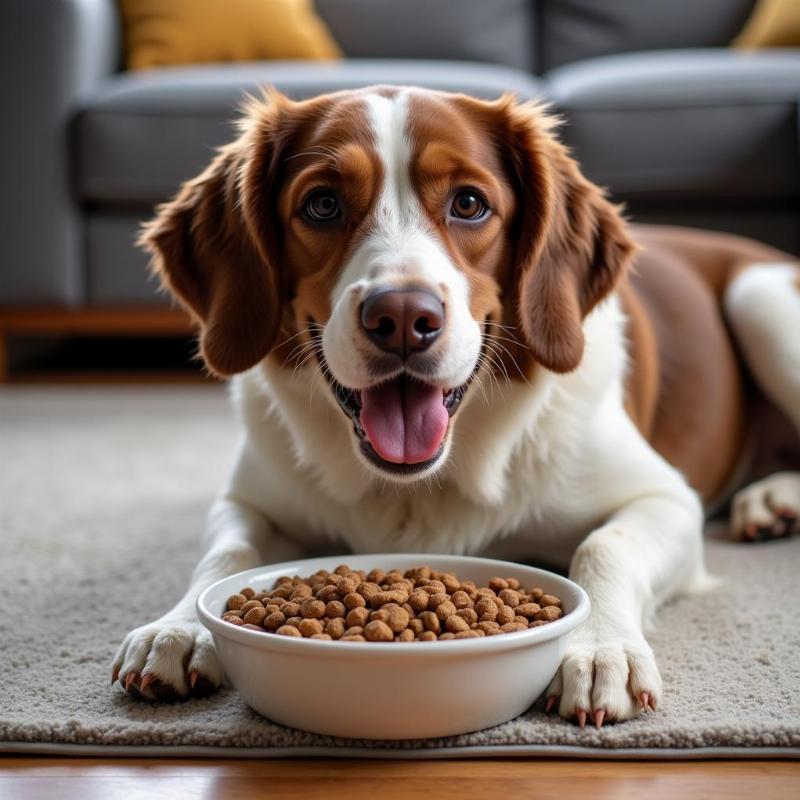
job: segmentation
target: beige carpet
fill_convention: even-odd
[[[207,507],[227,470],[236,430],[222,390],[207,387],[142,389],[8,388],[0,390],[0,750],[171,755],[178,754],[260,756],[300,754],[382,756],[490,755],[495,754],[668,757],[744,755],[798,756],[800,741],[800,539],[750,546],[733,545],[711,534],[707,553],[711,568],[727,582],[715,595],[675,603],[663,610],[654,643],[665,683],[664,710],[631,722],[585,731],[536,710],[494,729],[446,740],[379,744],[333,740],[286,729],[255,716],[230,689],[204,700],[165,706],[141,705],[109,685],[109,661],[126,630],[158,616],[178,597],[198,555],[198,536]]]

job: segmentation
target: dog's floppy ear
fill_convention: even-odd
[[[174,199],[158,207],[156,218],[145,226],[138,242],[151,253],[153,268],[164,286],[174,294],[200,324],[200,352],[209,370],[223,378],[249,369],[267,355],[276,340],[284,302],[281,272],[279,267],[277,233],[270,196],[278,191],[271,183],[276,171],[277,126],[281,110],[291,102],[274,92],[263,101],[252,101],[246,111],[239,139],[222,149],[204,172],[184,184]]]
[[[516,175],[520,202],[516,259],[516,312],[524,337],[535,359],[546,368],[559,373],[571,372],[581,363],[584,347],[582,323],[587,313],[612,290],[625,271],[637,248],[629,237],[619,209],[606,199],[602,190],[584,177],[575,161],[552,133],[554,122],[537,104],[529,103],[519,104],[505,97],[501,106],[505,114],[513,170]]]

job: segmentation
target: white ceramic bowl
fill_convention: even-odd
[[[554,573],[514,563],[478,558],[414,554],[377,554],[292,561],[244,571],[217,582],[202,593],[197,600],[198,619],[210,630],[228,679],[254,710],[275,722],[298,729],[334,736],[373,739],[406,739],[456,735],[497,725],[522,714],[547,687],[561,660],[567,634],[585,620],[591,610],[588,596],[578,585]],[[244,587],[270,588],[280,575],[310,575],[320,569],[332,570],[343,561],[354,569],[405,569],[424,564],[485,586],[492,576],[517,577],[525,588],[539,586],[562,599],[564,617],[547,625],[505,635],[472,639],[406,643],[343,642],[294,638],[249,631],[222,621],[221,616],[228,597]]]

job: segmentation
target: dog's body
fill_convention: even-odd
[[[731,492],[744,458],[748,411],[739,360],[728,334],[727,322],[763,391],[800,427],[800,342],[786,320],[800,318],[800,272],[783,253],[733,237],[663,228],[629,229],[552,138],[541,111],[504,100],[493,104],[421,90],[376,89],[293,104],[278,97],[251,110],[241,138],[164,210],[146,235],[166,282],[202,322],[202,355],[218,374],[238,373],[232,389],[245,429],[234,474],[210,513],[206,552],[183,601],[160,620],[128,634],[113,667],[130,691],[149,697],[213,689],[222,679],[210,640],[194,619],[193,600],[206,584],[236,570],[322,551],[479,553],[560,565],[591,594],[593,616],[574,636],[549,693],[565,717],[626,719],[661,698],[661,678],[641,627],[659,603],[676,594],[709,586],[702,559],[703,506]],[[800,477],[792,472],[758,484],[738,495],[732,524],[737,537],[789,532],[800,512]]]

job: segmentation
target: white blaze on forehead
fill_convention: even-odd
[[[357,308],[366,296],[375,289],[413,284],[426,287],[440,295],[446,307],[446,332],[452,335],[442,337],[441,380],[451,386],[459,385],[470,375],[480,349],[480,326],[472,319],[469,309],[469,284],[463,272],[456,267],[422,206],[411,176],[413,146],[408,117],[411,90],[400,90],[391,97],[366,93],[364,100],[376,153],[382,168],[382,184],[368,223],[369,228],[345,264],[332,293],[332,313],[323,336],[323,344],[327,361],[335,377],[346,386],[357,389],[370,382],[366,367],[354,353],[353,344],[364,337],[357,328]]]

